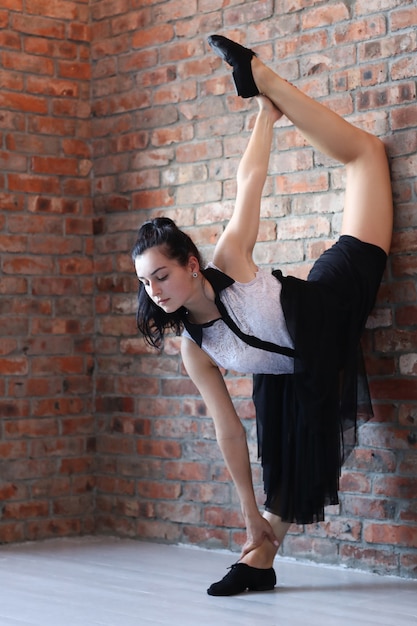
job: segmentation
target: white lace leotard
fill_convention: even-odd
[[[220,297],[229,314],[243,332],[273,343],[286,347],[293,348],[293,343],[287,329],[281,303],[281,283],[268,271],[264,269],[258,269],[256,276],[251,282],[245,283],[235,282],[221,292]],[[253,373],[276,374],[293,373],[294,367],[293,358],[250,346],[235,335],[221,318],[203,326],[203,337],[201,347],[213,360],[220,367],[242,373]],[[185,329],[182,335],[192,340],[191,336]],[[217,268],[209,263],[209,267]]]

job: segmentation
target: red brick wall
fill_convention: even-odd
[[[256,106],[235,97],[229,72],[207,48],[206,36],[214,32],[238,33],[289,80],[360,125],[385,138],[392,165],[396,209],[393,251],[377,305],[364,339],[376,418],[360,430],[360,446],[342,475],[341,506],[331,508],[325,523],[305,529],[294,527],[284,546],[284,554],[415,577],[417,569],[417,511],[414,498],[417,466],[417,442],[416,143],[417,12],[412,3],[361,1],[354,3],[249,2],[222,3],[207,1],[97,0],[88,4],[92,30],[91,64],[88,59],[87,2],[31,2],[33,16],[15,0],[0,13],[4,29],[1,33],[2,76],[9,78],[9,102],[0,101],[4,197],[0,214],[1,235],[7,242],[7,253],[1,256],[2,321],[15,325],[2,342],[2,391],[6,401],[1,422],[2,470],[0,481],[4,502],[0,519],[0,540],[7,541],[66,532],[86,532],[92,528],[90,489],[97,480],[95,506],[97,531],[143,538],[238,549],[243,537],[238,503],[216,445],[211,421],[196,391],[182,370],[176,338],[170,337],[162,355],[145,348],[134,326],[136,282],[129,254],[138,225],[151,215],[170,215],[193,236],[208,258],[233,205],[237,161],[247,141]],[[277,131],[265,195],[257,261],[303,276],[316,255],[337,235],[342,207],[343,171],[307,147],[290,125]],[[256,451],[250,377],[229,374],[226,381],[248,430],[260,503],[262,494]],[[12,42],[21,55],[26,38],[43,44],[42,63],[19,71],[13,73],[4,66]],[[10,190],[16,176],[23,182],[28,175],[55,180],[59,188]],[[41,234],[61,243],[41,254],[31,245],[42,235],[28,230],[43,223]],[[39,401],[33,394],[33,379],[43,379],[44,414],[37,413]],[[7,268],[7,263],[21,257],[31,258],[23,274]],[[24,313],[15,311],[12,323],[6,314],[9,301],[31,305]],[[87,147],[92,148],[95,173],[90,194]],[[29,341],[43,341],[41,356],[25,349]],[[92,124],[87,123],[89,75],[91,67]],[[39,72],[50,91],[32,93]],[[76,93],[57,91],[63,79],[79,87]],[[34,376],[33,363],[46,356],[48,367]],[[25,137],[14,151],[5,139],[12,134]],[[94,202],[94,256],[90,229],[90,197]],[[34,35],[18,25],[18,18],[43,31]],[[97,435],[96,467],[91,467],[93,435]],[[65,168],[76,155],[78,176]],[[43,162],[40,176],[36,158],[52,155],[53,161]],[[28,248],[14,251],[9,246],[21,239]],[[94,340],[95,377],[93,386],[90,376]],[[66,225],[75,218],[79,230],[74,234]],[[41,467],[30,458],[42,449]],[[48,133],[32,120],[49,121]],[[23,225],[10,227],[18,216],[26,218]],[[15,361],[27,369],[12,374]],[[20,478],[15,465],[27,471]],[[12,125],[22,119],[19,133]],[[63,331],[63,319],[73,322]],[[95,390],[95,407],[88,404]],[[48,301],[50,310],[37,309]],[[47,293],[32,288],[39,283]],[[50,201],[36,203],[38,195]],[[39,482],[45,491],[31,487]]]
[[[99,436],[98,529],[151,539],[237,549],[243,537],[238,504],[215,443],[212,424],[197,393],[184,374],[178,355],[178,340],[170,337],[161,356],[144,348],[134,329],[135,282],[128,253],[138,226],[147,217],[164,214],[172,217],[194,237],[208,257],[231,211],[235,190],[234,177],[238,160],[247,141],[256,105],[235,98],[229,71],[207,48],[206,35],[216,32],[238,34],[290,80],[343,115],[386,140],[392,164],[396,210],[393,252],[376,308],[364,340],[375,408],[375,419],[360,430],[360,447],[350,460],[341,480],[341,506],[330,508],[326,522],[306,529],[294,527],[284,546],[284,554],[411,576],[417,572],[417,509],[415,503],[417,460],[417,337],[416,136],[417,12],[411,3],[385,3],[385,11],[376,0],[352,3],[292,2],[188,2],[136,2],[131,9],[122,1],[93,3],[93,148],[96,161],[95,208],[101,234],[97,237],[96,260],[99,269],[97,311],[97,368]],[[308,147],[290,125],[284,125],[277,133],[265,195],[258,256],[259,263],[281,266],[285,272],[305,275],[311,262],[338,233],[342,207],[343,171]],[[229,374],[226,380],[249,433],[252,456],[256,459],[250,377]],[[258,465],[254,464],[256,484],[262,502]]]
[[[3,0],[0,4],[0,163],[0,395],[0,542],[30,540],[56,535],[89,532],[93,529],[93,485],[94,417],[91,404],[93,353],[93,268],[90,137],[90,54],[87,1],[62,2],[55,0]]]

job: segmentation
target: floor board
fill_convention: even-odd
[[[292,626],[409,626],[417,623],[417,581],[378,576],[350,570],[305,564],[281,558],[276,561],[278,583],[274,592],[248,593],[231,598],[213,598],[206,594],[207,585],[225,575],[226,569],[236,558],[234,554],[105,537],[88,537],[55,540],[25,544],[0,546],[0,626],[271,626],[286,624]]]

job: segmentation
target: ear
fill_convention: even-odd
[[[191,273],[200,271],[200,267],[198,259],[194,256],[191,255],[189,258],[188,263],[188,268],[190,269]]]

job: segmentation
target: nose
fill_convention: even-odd
[[[161,293],[161,290],[157,283],[153,281],[151,281],[147,287],[147,289],[148,293],[151,298],[154,298]]]

